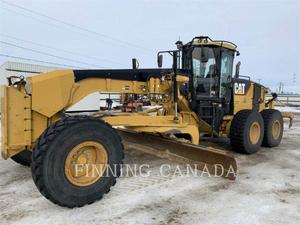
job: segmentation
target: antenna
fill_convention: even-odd
[[[284,83],[282,81],[281,83],[280,81],[279,86],[278,92],[281,94],[283,94]]]

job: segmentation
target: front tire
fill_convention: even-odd
[[[61,120],[48,127],[38,139],[32,155],[32,163],[31,167],[33,179],[41,194],[54,203],[63,206],[71,208],[78,207],[91,203],[102,198],[103,194],[107,193],[116,182],[116,178],[120,175],[120,169],[123,157],[123,147],[120,137],[112,127],[101,120],[85,116],[72,116]],[[94,169],[93,165],[96,165]]]
[[[264,126],[263,119],[260,113],[255,111],[249,110],[240,110],[234,117],[231,124],[230,131],[230,139],[232,148],[236,151],[242,153],[249,154],[253,154],[259,150],[263,140],[264,132]]]
[[[281,141],[283,134],[283,119],[281,114],[280,111],[273,109],[266,109],[261,112],[264,122],[264,136],[263,140],[262,145],[266,147],[274,147],[278,146],[281,142]]]
[[[25,166],[30,167],[31,163],[31,158],[32,152],[28,150],[24,150],[15,155],[11,157],[12,160],[21,165]]]

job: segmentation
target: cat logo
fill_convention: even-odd
[[[245,83],[235,83],[234,86],[234,93],[238,95],[244,95],[245,93]]]

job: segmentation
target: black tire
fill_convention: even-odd
[[[30,167],[31,163],[31,158],[32,152],[28,150],[24,150],[19,153],[11,157],[12,160],[21,165],[25,166]]]
[[[281,114],[280,111],[273,109],[266,109],[261,112],[264,122],[264,136],[263,140],[262,145],[266,147],[273,147],[278,146],[281,142],[283,134],[283,119]],[[278,132],[272,132],[272,127],[277,125],[278,127]]]
[[[236,151],[242,153],[248,154],[252,154],[258,151],[259,150],[262,143],[264,131],[264,128],[263,119],[260,113],[255,111],[249,110],[240,110],[234,117],[231,124],[230,133],[230,139],[232,148]],[[251,126],[255,123],[258,124],[257,126],[260,132],[255,141],[257,141],[255,143],[251,142],[250,135],[250,130]]]
[[[123,146],[120,138],[117,132],[108,124],[101,120],[86,116],[72,116],[61,120],[48,127],[43,133],[37,141],[33,151],[31,168],[33,180],[41,194],[54,203],[62,206],[71,208],[84,206],[102,198],[103,194],[109,192],[111,187],[116,183],[116,178],[119,177],[123,156]],[[86,141],[93,141],[99,143],[104,146],[108,157],[108,166],[112,167],[116,164],[115,171],[106,170],[107,173],[94,183],[87,186],[77,186],[73,184],[67,179],[64,168],[67,156],[73,147]]]

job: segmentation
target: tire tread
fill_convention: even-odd
[[[66,117],[49,126],[41,135],[36,142],[33,150],[31,167],[32,175],[33,180],[41,194],[49,200],[58,205],[71,208],[76,207],[81,207],[87,204],[90,204],[102,198],[102,194],[98,196],[91,201],[87,203],[74,206],[67,205],[53,198],[47,189],[45,185],[43,172],[42,167],[42,163],[47,151],[49,146],[51,143],[59,133],[73,125],[87,120],[93,121],[97,121],[99,123],[109,126],[119,139],[122,149],[123,150],[124,148],[121,138],[115,129],[113,129],[111,125],[102,120],[89,116],[85,116],[79,115],[81,116],[72,116]],[[107,193],[110,191],[111,186],[115,185],[116,182],[112,182],[104,192]],[[122,151],[122,158],[120,159],[121,165],[124,157],[124,152]]]
[[[243,143],[243,136],[246,122],[248,117],[251,112],[251,110],[241,110],[235,115],[232,121],[230,129],[230,139],[232,148],[242,153],[246,151],[245,150]]]

